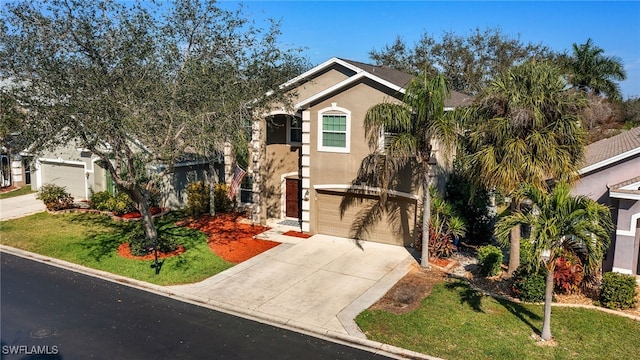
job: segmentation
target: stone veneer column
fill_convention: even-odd
[[[303,198],[302,201],[302,219],[301,230],[304,232],[309,232],[310,226],[310,198],[313,194],[310,188],[310,130],[311,126],[310,121],[311,117],[309,109],[302,112],[302,147],[301,151],[302,155],[301,164],[302,186],[301,193]]]
[[[264,119],[255,119],[252,124],[252,137],[250,149],[250,163],[252,168],[251,171],[253,175],[253,184],[252,188],[253,194],[252,219],[252,223],[262,224],[266,224],[266,207],[262,202],[261,194],[264,187],[262,176],[260,169],[261,164],[265,157],[266,146],[265,127],[266,127]]]
[[[225,184],[231,181],[233,174],[234,170],[233,165],[235,161],[235,157],[234,156],[232,147],[230,142],[225,142],[223,151],[224,159],[224,174],[223,181]],[[212,176],[216,176],[213,173]],[[217,183],[217,178],[216,181]]]

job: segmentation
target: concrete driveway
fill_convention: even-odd
[[[316,235],[308,239],[291,240],[294,243],[284,243],[266,252],[202,282],[168,287],[172,291],[185,295],[190,295],[216,303],[224,303],[250,315],[288,325],[360,337],[364,337],[353,321],[354,317],[376,301],[409,271],[411,264],[415,262],[408,250],[402,247],[366,242],[357,243],[353,240],[322,235]],[[282,241],[284,236],[276,240]]]
[[[31,194],[29,194],[0,200],[0,221],[17,218],[39,212],[45,211],[46,209],[42,201],[36,199],[36,192]]]

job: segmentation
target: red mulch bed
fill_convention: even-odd
[[[136,256],[131,254],[130,247],[128,243],[122,243],[118,248],[117,253],[124,258],[142,260],[147,260],[154,259],[154,255],[153,253],[143,256]],[[168,253],[163,253],[161,252],[157,254],[160,259],[169,257],[179,255],[185,252],[187,250],[183,246],[179,245],[175,251]]]
[[[140,218],[141,216],[140,212],[135,211],[133,212],[128,213],[121,215],[123,216],[118,216],[124,219],[133,219]],[[151,215],[155,215],[160,213],[164,210],[163,209],[159,207],[151,207],[150,209]]]
[[[291,230],[284,233],[283,234],[283,235],[295,237],[304,238],[309,238],[313,235],[310,234]]]
[[[253,225],[242,222],[242,215],[237,213],[223,213],[212,217],[207,215],[184,223],[182,225],[204,232],[208,238],[207,242],[211,250],[219,256],[230,262],[239,263],[257,255],[280,244],[280,243],[266,240],[254,239],[254,236],[270,229],[270,228],[258,225]]]

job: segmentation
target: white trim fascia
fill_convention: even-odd
[[[322,91],[295,104],[294,108],[298,109],[302,108],[307,104],[325,96],[366,76],[366,73],[359,73],[342,81]]]
[[[355,66],[335,57],[334,57],[320,64],[288,81],[280,86],[281,89],[288,87],[304,79],[309,77],[314,74],[325,69],[335,63],[339,64],[350,69],[358,73],[363,72],[364,70]]]
[[[38,160],[42,162],[55,163],[65,164],[76,165],[86,165],[86,162],[82,161],[66,160],[62,159],[44,158],[38,158]]]
[[[299,102],[294,105],[295,108],[299,109],[312,102],[336,91],[359,80],[363,78],[368,78],[389,88],[404,94],[406,90],[405,88],[396,85],[380,78],[367,72],[363,71],[352,76],[318,93]]]
[[[612,272],[615,272],[623,274],[631,275],[632,273],[632,271],[628,269],[619,268],[617,267],[613,267],[612,270]]]
[[[637,214],[632,215],[630,221],[629,230],[619,230],[621,229],[616,230],[616,235],[627,236],[632,237],[636,238],[635,237],[637,226],[637,222],[639,218],[640,220],[640,213],[635,213]]]
[[[622,153],[599,162],[585,167],[579,170],[579,174],[584,174],[598,169],[614,163],[618,161],[622,160],[640,153],[640,147],[639,147],[623,153]]]
[[[199,161],[193,161],[183,162],[179,162],[174,165],[174,168],[190,166],[199,165],[209,164],[209,161],[205,160],[201,160]],[[214,163],[216,162],[214,159]]]
[[[370,191],[374,193],[380,193],[381,189],[378,187],[373,187],[362,185],[338,184],[320,184],[318,185],[313,185],[314,190],[321,190],[344,189],[346,190],[351,189]],[[415,200],[419,200],[419,196],[414,194],[392,190],[387,190],[388,193],[394,196],[403,197]]]
[[[633,200],[640,200],[640,194],[633,194],[621,192],[610,190],[609,193],[609,197],[614,198],[624,199]]]
[[[619,188],[616,190],[638,190],[640,187],[640,181],[638,181],[633,183],[632,183]]]

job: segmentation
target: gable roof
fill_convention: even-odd
[[[600,168],[635,155],[640,154],[640,127],[636,127],[615,136],[592,143],[585,148],[585,154],[583,167],[578,173],[583,174]]]
[[[283,87],[288,87],[311,77],[315,74],[337,64],[345,67],[356,73],[341,82],[295,104],[296,108],[303,107],[317,99],[339,90],[354,83],[364,78],[368,78],[395,91],[404,94],[409,83],[415,76],[403,72],[389,67],[368,64],[334,57],[300,75],[284,84]],[[470,105],[473,101],[473,97],[452,90],[449,97],[445,102],[445,107],[448,108]]]

